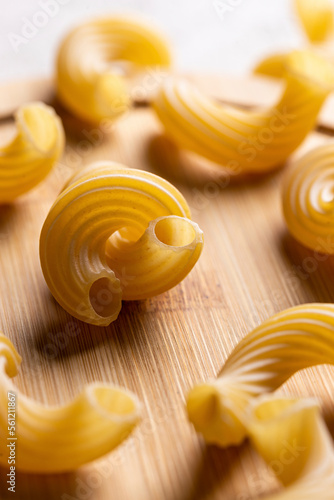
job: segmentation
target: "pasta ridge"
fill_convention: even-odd
[[[309,51],[298,51],[290,54],[287,58],[285,76],[286,86],[277,105],[265,110],[243,110],[217,102],[206,96],[186,81],[171,78],[163,83],[154,104],[154,108],[167,133],[180,148],[184,148],[202,156],[236,173],[268,171],[282,164],[301,143],[314,126],[318,114],[324,101],[334,86],[334,70],[330,63]]]

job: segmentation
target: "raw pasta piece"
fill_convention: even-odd
[[[328,363],[334,364],[334,305],[314,303],[290,308],[272,317],[248,334],[236,347],[228,358],[217,379],[195,386],[188,395],[187,400],[188,415],[196,430],[202,434],[207,442],[227,446],[241,443],[247,435],[247,410],[253,398],[278,388],[296,372],[307,367]]]
[[[283,78],[286,72],[286,68],[288,57],[288,53],[280,53],[282,54],[277,54],[269,56],[263,59],[254,69],[254,73],[275,78]]]
[[[137,73],[149,70],[155,70],[159,67],[169,67],[171,63],[171,58],[168,45],[162,35],[150,26],[125,17],[108,17],[84,23],[71,31],[63,41],[58,52],[56,79],[58,96],[63,105],[74,114],[84,120],[91,122],[98,122],[104,119],[114,120],[121,115],[128,109],[131,99],[129,93],[129,78],[133,78]]]
[[[314,126],[318,114],[324,101],[334,87],[334,67],[327,61],[308,51],[289,53],[286,68],[286,87],[278,104],[274,107],[262,111],[243,110],[221,104],[205,96],[187,82],[171,78],[163,83],[154,104],[155,110],[165,128],[167,135],[171,137],[180,148],[185,148],[221,165],[235,173],[268,171],[282,164],[301,143]]]
[[[52,108],[40,102],[33,102],[23,106],[17,111],[15,116],[17,129],[16,135],[10,143],[0,149],[0,203],[7,203],[30,190],[45,178],[61,155],[64,147],[64,133],[61,121]]]
[[[334,10],[332,0],[295,0],[296,9],[301,22],[308,37],[311,42],[316,43],[325,41],[333,31]]]
[[[334,8],[332,0],[295,0],[295,4],[298,16],[301,22],[306,34],[311,42],[320,45],[314,47],[321,56],[332,60],[333,46],[322,42],[330,42],[333,34]],[[255,73],[278,78],[282,78],[285,73],[285,69],[287,62],[288,53],[281,53],[266,57],[255,67],[254,72]]]
[[[326,254],[334,254],[334,144],[328,144],[314,149],[297,161],[288,169],[284,178],[282,196],[284,216],[290,233],[301,243],[312,250]]]
[[[135,395],[128,391],[109,384],[96,383],[86,386],[81,394],[71,402],[63,406],[46,406],[29,398],[17,390],[11,379],[18,373],[21,358],[8,338],[0,333],[0,464],[8,467],[9,443],[15,443],[16,451],[16,468],[23,471],[38,473],[58,473],[73,470],[108,453],[121,443],[132,431],[140,420],[140,404]],[[14,436],[8,436],[8,426],[14,424]]]
[[[268,500],[314,500],[318,498],[322,500],[334,500],[334,448],[332,438],[320,414],[318,406],[311,400],[301,400],[284,399],[271,396],[272,397],[259,398],[255,401],[252,413],[249,417],[248,431],[251,442],[275,473],[280,481],[287,488],[282,491],[264,498]]]
[[[78,319],[95,325],[107,325],[116,319],[121,308],[121,300],[136,300],[155,296],[177,285],[191,270],[199,258],[203,245],[203,235],[197,224],[191,221],[189,208],[184,198],[174,186],[156,175],[109,162],[101,162],[90,166],[74,177],[57,199],[50,211],[42,229],[40,241],[40,258],[45,279],[53,295],[62,307]]]

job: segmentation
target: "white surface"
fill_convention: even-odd
[[[293,0],[51,0],[0,0],[1,11],[0,26],[0,80],[7,80],[25,77],[52,74],[54,55],[60,39],[72,26],[85,19],[103,14],[116,12],[137,13],[151,20],[166,33],[172,43],[175,55],[175,64],[181,70],[202,71],[239,74],[250,70],[263,55],[284,49],[303,46],[305,38],[294,13]],[[14,51],[13,35],[22,36],[23,31],[27,26],[27,21],[32,22],[45,22],[45,26],[38,28],[30,39],[22,37]],[[57,2],[58,11],[53,17],[41,14],[43,2]]]

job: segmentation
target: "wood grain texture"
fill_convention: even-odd
[[[262,462],[247,444],[226,450],[206,446],[187,421],[183,397],[194,383],[216,375],[231,350],[247,332],[273,314],[287,307],[313,301],[330,302],[334,300],[334,257],[328,257],[321,261],[293,240],[287,233],[280,206],[281,169],[269,175],[236,180],[202,160],[180,152],[161,135],[161,127],[149,108],[131,110],[109,133],[98,134],[91,128],[62,113],[69,141],[64,156],[45,182],[12,205],[0,207],[0,328],[14,343],[23,358],[23,366],[16,382],[24,392],[44,403],[62,403],[78,393],[84,384],[97,380],[114,382],[135,392],[144,404],[143,421],[130,439],[104,459],[70,474],[41,476],[18,474],[16,499],[29,500],[87,499],[96,500],[245,500],[276,487],[277,483]],[[39,264],[38,247],[39,234],[46,215],[58,192],[71,173],[92,161],[104,159],[119,161],[131,167],[152,171],[172,181],[189,201],[194,219],[204,231],[205,245],[203,254],[191,274],[176,288],[158,297],[140,302],[124,303],[119,319],[108,328],[89,326],[70,317],[52,298],[44,281]],[[317,397],[321,401],[328,426],[334,432],[334,370],[327,366],[299,373],[282,388],[283,393]],[[298,151],[297,155],[330,138],[314,133]],[[0,499],[13,498],[13,494],[6,491],[6,469],[0,469]],[[5,140],[13,131],[13,123],[2,123],[0,127],[0,141]],[[75,323],[77,335],[70,336],[67,329]]]

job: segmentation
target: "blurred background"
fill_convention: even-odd
[[[305,44],[305,36],[297,21],[291,0],[124,0],[19,0],[11,1],[0,0],[6,6],[1,9],[0,26],[0,77],[2,81],[25,77],[50,75],[53,71],[54,55],[60,39],[74,25],[85,19],[107,13],[130,13],[151,20],[166,33],[174,48],[175,64],[181,71],[239,74],[249,71],[260,58],[267,54],[284,49],[291,49]]]

